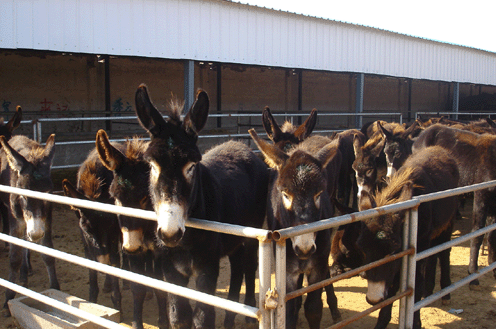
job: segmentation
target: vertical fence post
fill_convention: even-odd
[[[275,265],[276,265],[275,272],[275,288],[278,294],[278,304],[276,310],[276,319],[275,328],[286,328],[286,304],[285,300],[286,294],[286,239],[284,239],[276,242]]]
[[[400,291],[405,291],[408,287],[408,268],[409,260],[407,257],[403,257],[402,260],[401,272],[400,283]],[[410,247],[410,212],[407,212],[403,228],[403,243],[402,247],[403,251]],[[405,328],[406,310],[406,297],[400,298],[399,317],[399,328]]]
[[[36,137],[36,141],[39,141],[37,142],[42,143],[42,126],[40,121],[37,121],[36,124],[37,129],[36,130],[37,135]]]
[[[413,328],[414,315],[415,293],[416,264],[417,244],[418,220],[418,206],[409,210],[410,228],[410,247],[415,248],[415,253],[408,256],[409,265],[408,266],[408,286],[413,288],[413,292],[411,296],[406,297],[406,317],[405,328]]]
[[[271,313],[273,310],[266,309],[265,305],[266,294],[271,287],[271,280],[272,258],[272,242],[271,238],[266,240],[259,240],[259,306],[261,314],[259,325],[259,329],[269,329],[271,326]]]

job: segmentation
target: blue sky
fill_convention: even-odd
[[[287,0],[233,0],[237,2],[247,3],[259,6],[319,17],[378,28],[409,35],[486,50],[496,53],[496,0],[475,0],[471,1],[447,0],[418,0],[414,1],[388,0],[301,0],[297,1]]]

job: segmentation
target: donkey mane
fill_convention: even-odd
[[[85,163],[87,170],[79,171],[78,188],[84,192],[89,198],[94,199],[99,199],[102,195],[102,188],[104,183],[103,180],[96,175],[97,169],[96,160],[97,158],[93,158],[93,162],[92,160]]]
[[[398,202],[405,201],[400,199],[402,190],[405,185],[409,183],[413,183],[412,177],[418,168],[412,167],[404,167],[404,170],[399,171],[390,178],[385,179],[387,185],[379,192],[378,190],[376,193],[375,199],[377,206],[383,206],[393,204]],[[422,186],[418,185],[413,185],[414,189],[422,188]]]
[[[367,149],[371,149],[378,145],[382,140],[383,139],[382,135],[378,132],[377,132],[373,134],[373,136],[369,138],[363,146],[362,149],[366,150]]]
[[[125,156],[132,161],[138,161],[142,159],[144,151],[146,150],[146,147],[149,142],[139,138],[138,136],[133,136],[132,138],[127,140],[127,146],[125,152]]]
[[[291,122],[287,121],[285,121],[281,127],[282,128],[280,128],[283,133],[289,133],[294,134],[297,129]]]
[[[180,117],[184,109],[185,102],[184,101],[177,98],[178,97],[172,94],[171,99],[168,104],[167,113],[169,117],[169,122],[179,125],[181,123],[181,119]]]

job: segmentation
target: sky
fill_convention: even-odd
[[[411,1],[393,0],[297,0],[233,0],[237,2],[246,3],[263,7],[356,24],[377,28],[432,40],[445,42],[480,49],[496,53],[496,0],[474,0],[470,1],[450,0],[417,0]]]

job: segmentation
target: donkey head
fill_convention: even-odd
[[[4,136],[0,136],[0,143],[5,153],[9,165],[14,177],[11,181],[13,187],[49,193],[53,190],[53,184],[51,178],[51,166],[54,154],[55,136],[53,133],[47,140],[44,148],[40,146],[34,147],[25,157],[10,146]],[[51,205],[49,202],[20,195],[11,194],[10,199],[11,209],[14,216],[17,220],[25,223],[19,227],[26,227],[26,233],[29,240],[33,241],[37,241],[44,237],[48,227],[47,222],[51,215]]]
[[[327,192],[327,178],[325,168],[337,153],[337,145],[331,142],[320,150],[317,154],[313,156],[300,149],[296,149],[289,155],[275,146],[259,138],[254,130],[250,128],[249,133],[264,156],[268,164],[277,171],[278,175],[271,192],[272,210],[278,223],[282,228],[295,226],[309,223],[325,218],[323,209],[329,209],[330,201]],[[315,232],[291,238],[294,253],[301,259],[307,259],[316,251]]]
[[[145,85],[141,85],[136,92],[136,111],[140,124],[149,132],[151,139],[150,143],[144,155],[145,160],[150,164],[150,193],[153,207],[157,215],[157,236],[166,246],[173,247],[178,245],[185,233],[185,223],[189,214],[191,201],[196,179],[197,165],[202,157],[197,145],[198,134],[204,126],[208,117],[209,101],[207,93],[200,90],[197,94],[196,100],[182,121],[180,117],[181,108],[177,107],[168,111],[168,117],[166,121],[153,104],[150,99]]]
[[[22,110],[20,106],[16,106],[16,111],[12,118],[9,120],[7,124],[3,124],[3,119],[2,117],[2,122],[0,124],[0,135],[3,135],[8,142],[12,136],[12,132],[20,125],[22,118]]]
[[[406,159],[411,153],[411,147],[413,143],[411,138],[413,133],[417,132],[419,128],[417,120],[407,129],[405,130],[391,132],[385,128],[379,123],[378,124],[379,131],[383,137],[384,141],[384,152],[386,156],[387,166],[387,177],[390,177],[399,169]]]
[[[262,113],[262,122],[265,130],[268,136],[278,148],[286,152],[302,141],[310,135],[314,128],[317,120],[317,110],[313,109],[308,117],[303,124],[296,128],[290,122],[285,122],[281,128],[272,115],[270,110],[267,106]]]
[[[142,209],[151,209],[151,205],[149,195],[149,165],[143,158],[144,151],[146,150],[147,143],[137,138],[127,142],[126,152],[124,154],[111,144],[105,131],[99,130],[96,136],[96,148],[99,155],[100,159],[105,167],[113,172],[114,177],[109,188],[109,192],[116,205]],[[154,232],[156,225],[154,222],[143,219],[128,216],[120,214],[118,217],[123,239],[122,247],[125,252],[130,253],[140,253],[152,248],[153,237],[148,236],[150,232]]]
[[[384,146],[384,141],[380,135],[381,134],[376,134],[363,145],[361,139],[355,135],[353,142],[355,157],[352,167],[354,169],[356,176],[358,188],[358,198],[360,198],[361,192],[364,190],[370,193],[374,192],[378,176],[376,160]]]
[[[379,260],[386,256],[400,251],[402,246],[402,229],[406,211],[397,212],[380,216],[369,219],[363,221],[361,231],[357,240],[356,244],[363,254],[365,264]],[[367,302],[373,305],[380,302],[388,297],[388,290],[392,287],[395,277],[399,273],[401,262],[398,260],[380,266],[367,271],[366,276],[368,287],[366,298]],[[413,185],[411,181],[404,181],[401,185],[389,186],[379,193],[375,198],[366,191],[362,191],[359,208],[361,211],[393,203],[411,199],[413,191]]]

